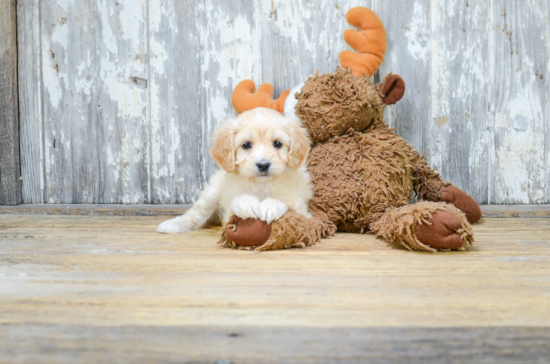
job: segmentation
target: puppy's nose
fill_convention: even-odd
[[[263,162],[259,162],[256,164],[260,172],[267,172],[270,166],[270,162],[269,162],[261,161]]]

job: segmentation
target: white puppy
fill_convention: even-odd
[[[298,118],[286,118],[278,112],[267,108],[257,108],[240,114],[236,119],[230,119],[217,130],[215,142],[210,151],[211,155],[222,170],[214,174],[194,205],[183,215],[161,223],[156,231],[163,233],[181,233],[201,228],[216,217],[220,217],[224,225],[233,214],[243,218],[256,218],[270,223],[278,219],[290,209],[305,216],[310,216],[307,205],[312,195],[309,175],[304,165],[310,148],[310,143],[306,130],[302,128]]]

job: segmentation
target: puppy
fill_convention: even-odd
[[[244,219],[249,218],[259,219],[270,223],[278,219],[290,209],[304,216],[311,217],[308,211],[308,203],[312,195],[309,175],[304,165],[310,148],[310,141],[306,130],[302,128],[298,118],[288,119],[278,112],[267,108],[258,108],[245,112],[223,124],[217,131],[214,144],[209,152],[221,169],[213,175],[192,208],[183,215],[161,223],[156,231],[163,233],[181,233],[201,228],[218,216],[224,225],[233,214]]]

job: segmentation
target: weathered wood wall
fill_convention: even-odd
[[[274,84],[277,93],[300,82],[316,71],[327,72],[336,69],[338,52],[346,47],[340,36],[347,27],[344,13],[353,6],[368,6],[377,12],[387,27],[389,48],[379,74],[398,73],[407,81],[407,95],[396,105],[387,109],[387,120],[399,133],[429,157],[431,165],[438,167],[444,177],[473,195],[481,203],[550,203],[550,95],[548,84],[550,51],[549,0],[364,0],[311,1],[173,0],[18,0],[18,20],[23,196],[26,203],[186,203],[194,201],[205,179],[216,169],[207,153],[214,128],[231,112],[230,95],[237,82],[246,78]]]
[[[0,0],[0,205],[13,205],[21,203],[21,193],[19,139],[19,134],[17,84],[17,48],[16,25],[16,0]]]

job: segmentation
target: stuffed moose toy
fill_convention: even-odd
[[[338,231],[347,232],[373,233],[394,245],[413,250],[434,252],[438,250],[464,250],[465,245],[473,242],[473,233],[470,223],[476,222],[482,217],[479,205],[465,192],[442,179],[417,151],[385,124],[383,117],[384,108],[399,101],[405,93],[405,83],[399,75],[388,74],[382,83],[374,84],[368,79],[382,64],[386,49],[386,34],[383,24],[376,14],[367,8],[357,7],[347,13],[347,21],[360,31],[346,30],[343,38],[357,53],[345,50],[340,55],[341,66],[333,73],[311,76],[304,83],[284,92],[277,100],[273,100],[273,86],[263,83],[256,92],[254,81],[247,80],[239,83],[233,93],[232,102],[237,114],[258,107],[272,108],[290,117],[297,116],[309,132],[313,145],[307,161],[307,167],[311,177],[313,197],[308,206],[314,218],[307,218],[290,211],[278,220],[270,224],[254,219],[243,220],[234,216],[223,229],[220,244],[226,247],[265,250],[310,246]],[[414,194],[420,202],[408,204]]]

